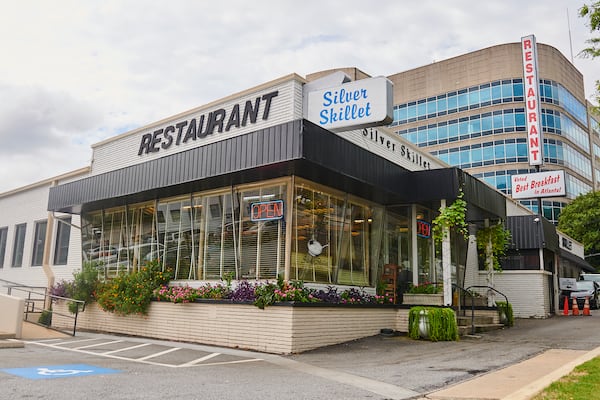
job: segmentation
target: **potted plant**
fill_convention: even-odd
[[[458,328],[455,315],[453,309],[442,307],[412,307],[409,312],[409,337],[416,339],[422,338],[434,341],[451,341],[458,340],[459,336],[458,332]]]

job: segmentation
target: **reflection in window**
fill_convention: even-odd
[[[26,224],[18,224],[15,228],[15,232],[13,248],[12,261],[12,267],[22,267],[24,247],[25,238],[26,230]]]
[[[39,221],[35,223],[35,228],[32,258],[31,265],[34,266],[41,266],[43,262],[43,256],[45,244],[47,225],[47,221]]]
[[[6,247],[8,231],[8,227],[2,227],[4,228],[0,228],[0,268],[4,268],[4,263]]]
[[[61,218],[57,220],[56,229],[56,235],[53,265],[66,265],[67,263],[69,247],[71,225],[70,227],[71,220],[70,216],[67,218]]]

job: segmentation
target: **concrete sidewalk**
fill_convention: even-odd
[[[498,399],[523,400],[532,398],[553,382],[568,374],[577,366],[600,355],[600,347],[591,351],[556,349],[550,349],[539,355],[524,361],[441,390],[430,393],[423,399],[442,400],[494,400]]]
[[[20,338],[15,338],[15,334],[10,334],[0,333],[0,349],[5,348],[14,348],[25,347],[22,341],[31,340],[48,339],[68,337],[71,335],[51,329],[45,327],[31,322],[23,321],[22,329]]]

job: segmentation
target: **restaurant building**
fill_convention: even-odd
[[[3,213],[0,222],[0,280],[45,286],[66,278],[84,262],[95,262],[106,277],[135,270],[152,259],[173,270],[174,284],[198,286],[205,282],[225,279],[263,281],[281,277],[315,286],[360,287],[375,293],[386,264],[401,267],[406,284],[444,283],[444,305],[452,304],[452,284],[464,287],[489,284],[488,272],[481,270],[474,238],[477,230],[495,223],[507,223],[510,216],[536,217],[494,188],[458,168],[453,167],[394,132],[397,128],[398,78],[372,77],[354,67],[312,74],[305,78],[292,74],[94,144],[91,165],[72,173],[0,195],[0,202],[23,212]],[[529,223],[514,226],[512,249],[518,258],[525,248],[551,258],[550,265],[540,257],[525,270],[498,275],[494,284],[506,291],[518,317],[545,317],[556,309],[559,246],[544,250],[550,240],[523,241],[529,232]],[[452,235],[436,246],[431,234],[432,222],[441,207],[449,205],[462,194],[467,203],[468,242]],[[571,258],[574,268],[582,267],[582,257]],[[47,204],[30,203],[32,197],[47,200]],[[520,288],[536,287],[533,293]]]

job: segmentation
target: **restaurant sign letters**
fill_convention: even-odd
[[[537,72],[537,48],[534,34],[522,38],[521,43],[523,63],[524,83],[524,93],[526,108],[527,137],[529,164],[533,166],[543,164],[543,144],[541,126],[541,116],[539,104],[539,84]]]
[[[333,131],[356,129],[380,125],[386,125],[393,121],[393,85],[386,77],[375,77],[348,82],[337,86],[307,92],[308,104],[307,119],[312,122],[326,129]]]
[[[215,133],[221,133],[247,126],[249,124],[255,124],[259,120],[268,120],[273,99],[278,96],[279,91],[272,91],[233,105],[232,109],[219,108],[190,119],[181,120],[167,126],[142,135],[137,155],[156,153],[162,150],[166,150],[173,146],[178,146],[191,141],[200,140]]]

